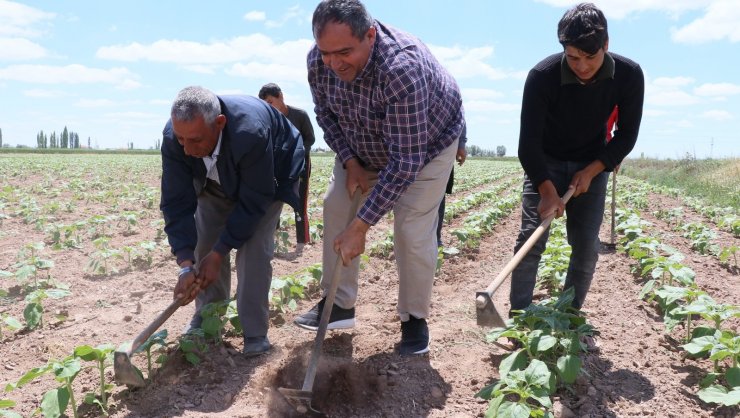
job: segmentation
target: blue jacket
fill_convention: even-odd
[[[304,168],[304,148],[300,134],[280,112],[262,100],[249,96],[219,96],[221,111],[226,117],[226,124],[222,132],[220,153],[216,164],[221,185],[226,196],[236,204],[213,250],[225,255],[233,248],[238,248],[251,237],[266,211],[275,200],[280,200],[294,207],[298,207],[299,197],[297,191],[298,180]],[[163,170],[162,174],[160,207],[165,219],[165,229],[173,253],[177,256],[178,263],[187,259],[193,260],[197,237],[194,215],[197,207],[198,197],[206,184],[206,168],[202,158],[188,157],[175,137],[170,119],[164,127],[161,150]]]

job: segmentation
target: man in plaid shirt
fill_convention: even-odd
[[[367,231],[390,211],[394,210],[394,250],[399,277],[398,311],[401,321],[402,336],[399,350],[401,354],[422,354],[429,351],[429,334],[427,325],[437,254],[436,235],[437,213],[454,160],[463,125],[463,111],[459,89],[454,79],[437,61],[425,45],[415,37],[374,20],[359,0],[323,0],[313,14],[313,32],[316,43],[307,57],[308,75],[318,121],[324,132],[324,140],[337,154],[334,170],[324,201],[323,277],[322,288],[327,292],[338,252],[347,268],[343,269],[329,323],[329,329],[354,327],[360,255],[364,252]],[[315,307],[295,320],[297,325],[310,330],[317,329],[325,297]],[[353,194],[358,187],[362,192],[363,205],[350,224],[344,224]]]

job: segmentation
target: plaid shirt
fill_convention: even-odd
[[[314,101],[318,124],[323,128],[325,141],[343,163],[356,157],[366,169],[377,170],[379,179],[358,215],[364,221],[371,225],[376,224],[394,205],[424,166],[437,156],[460,136],[463,126],[463,117],[461,96],[455,80],[437,61],[425,45],[415,37],[375,21],[376,41],[367,64],[354,81],[349,83],[342,81],[323,62],[315,44],[308,54],[308,79]]]

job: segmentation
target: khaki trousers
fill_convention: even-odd
[[[443,196],[455,158],[457,146],[457,140],[426,165],[396,203],[393,209],[394,217],[394,250],[399,280],[397,311],[402,321],[407,321],[410,315],[419,318],[428,318],[437,257],[436,227],[438,220],[438,208]],[[333,248],[334,239],[345,229],[351,200],[346,188],[346,171],[340,161],[336,160],[324,201],[323,213],[324,225],[323,250],[323,275],[321,285],[324,295],[328,291],[338,257]],[[354,308],[357,299],[360,256],[356,257],[348,267],[342,267],[335,303],[345,309]],[[367,170],[371,188],[378,182],[378,171]]]

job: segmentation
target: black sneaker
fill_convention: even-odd
[[[402,334],[401,343],[399,347],[399,353],[402,355],[417,355],[429,352],[429,332],[426,320],[423,318],[420,319],[410,315],[410,320],[401,323],[401,330]]]
[[[332,308],[327,329],[346,329],[355,327],[355,308],[344,309],[335,304]],[[308,330],[317,331],[325,303],[325,298],[322,298],[312,309],[296,318],[294,321],[295,325]]]
[[[265,335],[264,337],[246,337],[244,345],[243,354],[246,357],[253,357],[268,353],[272,346],[268,339]]]

